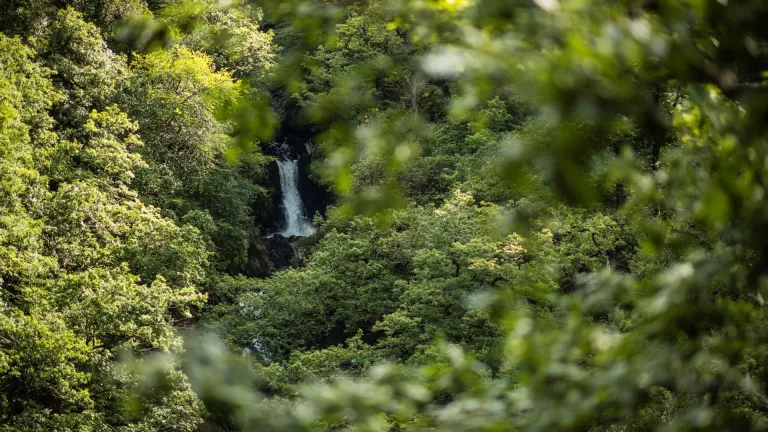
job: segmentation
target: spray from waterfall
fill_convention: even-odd
[[[277,161],[279,172],[280,182],[282,194],[282,201],[284,212],[284,228],[280,233],[283,237],[300,236],[305,237],[314,233],[314,228],[311,224],[307,216],[305,208],[298,189],[299,183],[299,171],[298,160],[286,160],[282,159]]]

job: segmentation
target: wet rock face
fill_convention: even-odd
[[[291,242],[291,238],[288,238],[278,235],[265,239],[265,245],[268,251],[267,256],[271,272],[291,266],[295,255],[294,247]]]
[[[275,236],[262,238],[259,243],[252,245],[249,255],[249,266],[245,276],[252,277],[267,277],[279,270],[290,266],[294,264],[297,259],[295,249],[292,243],[293,238],[287,238],[276,234]]]
[[[262,224],[262,234],[270,234],[279,231],[283,220],[283,216],[280,208],[282,195],[280,188],[280,182],[279,169],[276,162],[273,162],[268,165],[270,184],[270,208],[274,210],[267,217]]]
[[[311,154],[305,154],[299,158],[299,169],[300,173],[299,180],[299,190],[302,196],[307,213],[310,219],[314,217],[315,213],[319,213],[324,216],[327,208],[333,201],[333,194],[324,186],[317,183],[310,177],[312,158]]]

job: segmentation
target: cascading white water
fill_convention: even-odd
[[[282,194],[282,200],[285,216],[285,227],[280,233],[283,237],[300,236],[305,237],[314,233],[314,229],[307,217],[304,205],[300,195],[298,187],[299,183],[299,175],[298,160],[277,160]]]

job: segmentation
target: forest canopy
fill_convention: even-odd
[[[760,0],[367,0],[5,0],[0,8],[0,432],[53,431],[189,432],[260,431],[527,431],[768,430],[768,122],[768,4]]]

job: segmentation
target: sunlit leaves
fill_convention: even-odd
[[[190,318],[192,308],[204,302],[197,285],[203,278],[208,256],[196,229],[179,226],[139,200],[131,185],[136,170],[146,166],[136,150],[142,148],[135,123],[115,105],[104,106],[112,97],[125,66],[106,47],[95,26],[85,24],[73,10],[65,10],[55,20],[45,41],[36,41],[42,52],[38,55],[19,40],[0,36],[0,89],[0,161],[4,169],[0,177],[0,277],[2,313],[0,351],[0,417],[6,430],[65,430],[75,428],[101,429],[118,425],[133,427],[142,422],[176,423],[176,416],[190,416],[186,431],[199,424],[195,394],[182,389],[170,410],[151,403],[151,414],[134,423],[122,416],[115,401],[127,395],[124,378],[112,373],[118,349],[169,350],[179,346],[174,324]],[[71,102],[78,110],[56,111]],[[97,78],[105,73],[110,74],[106,84]],[[53,71],[39,66],[45,62]]]

